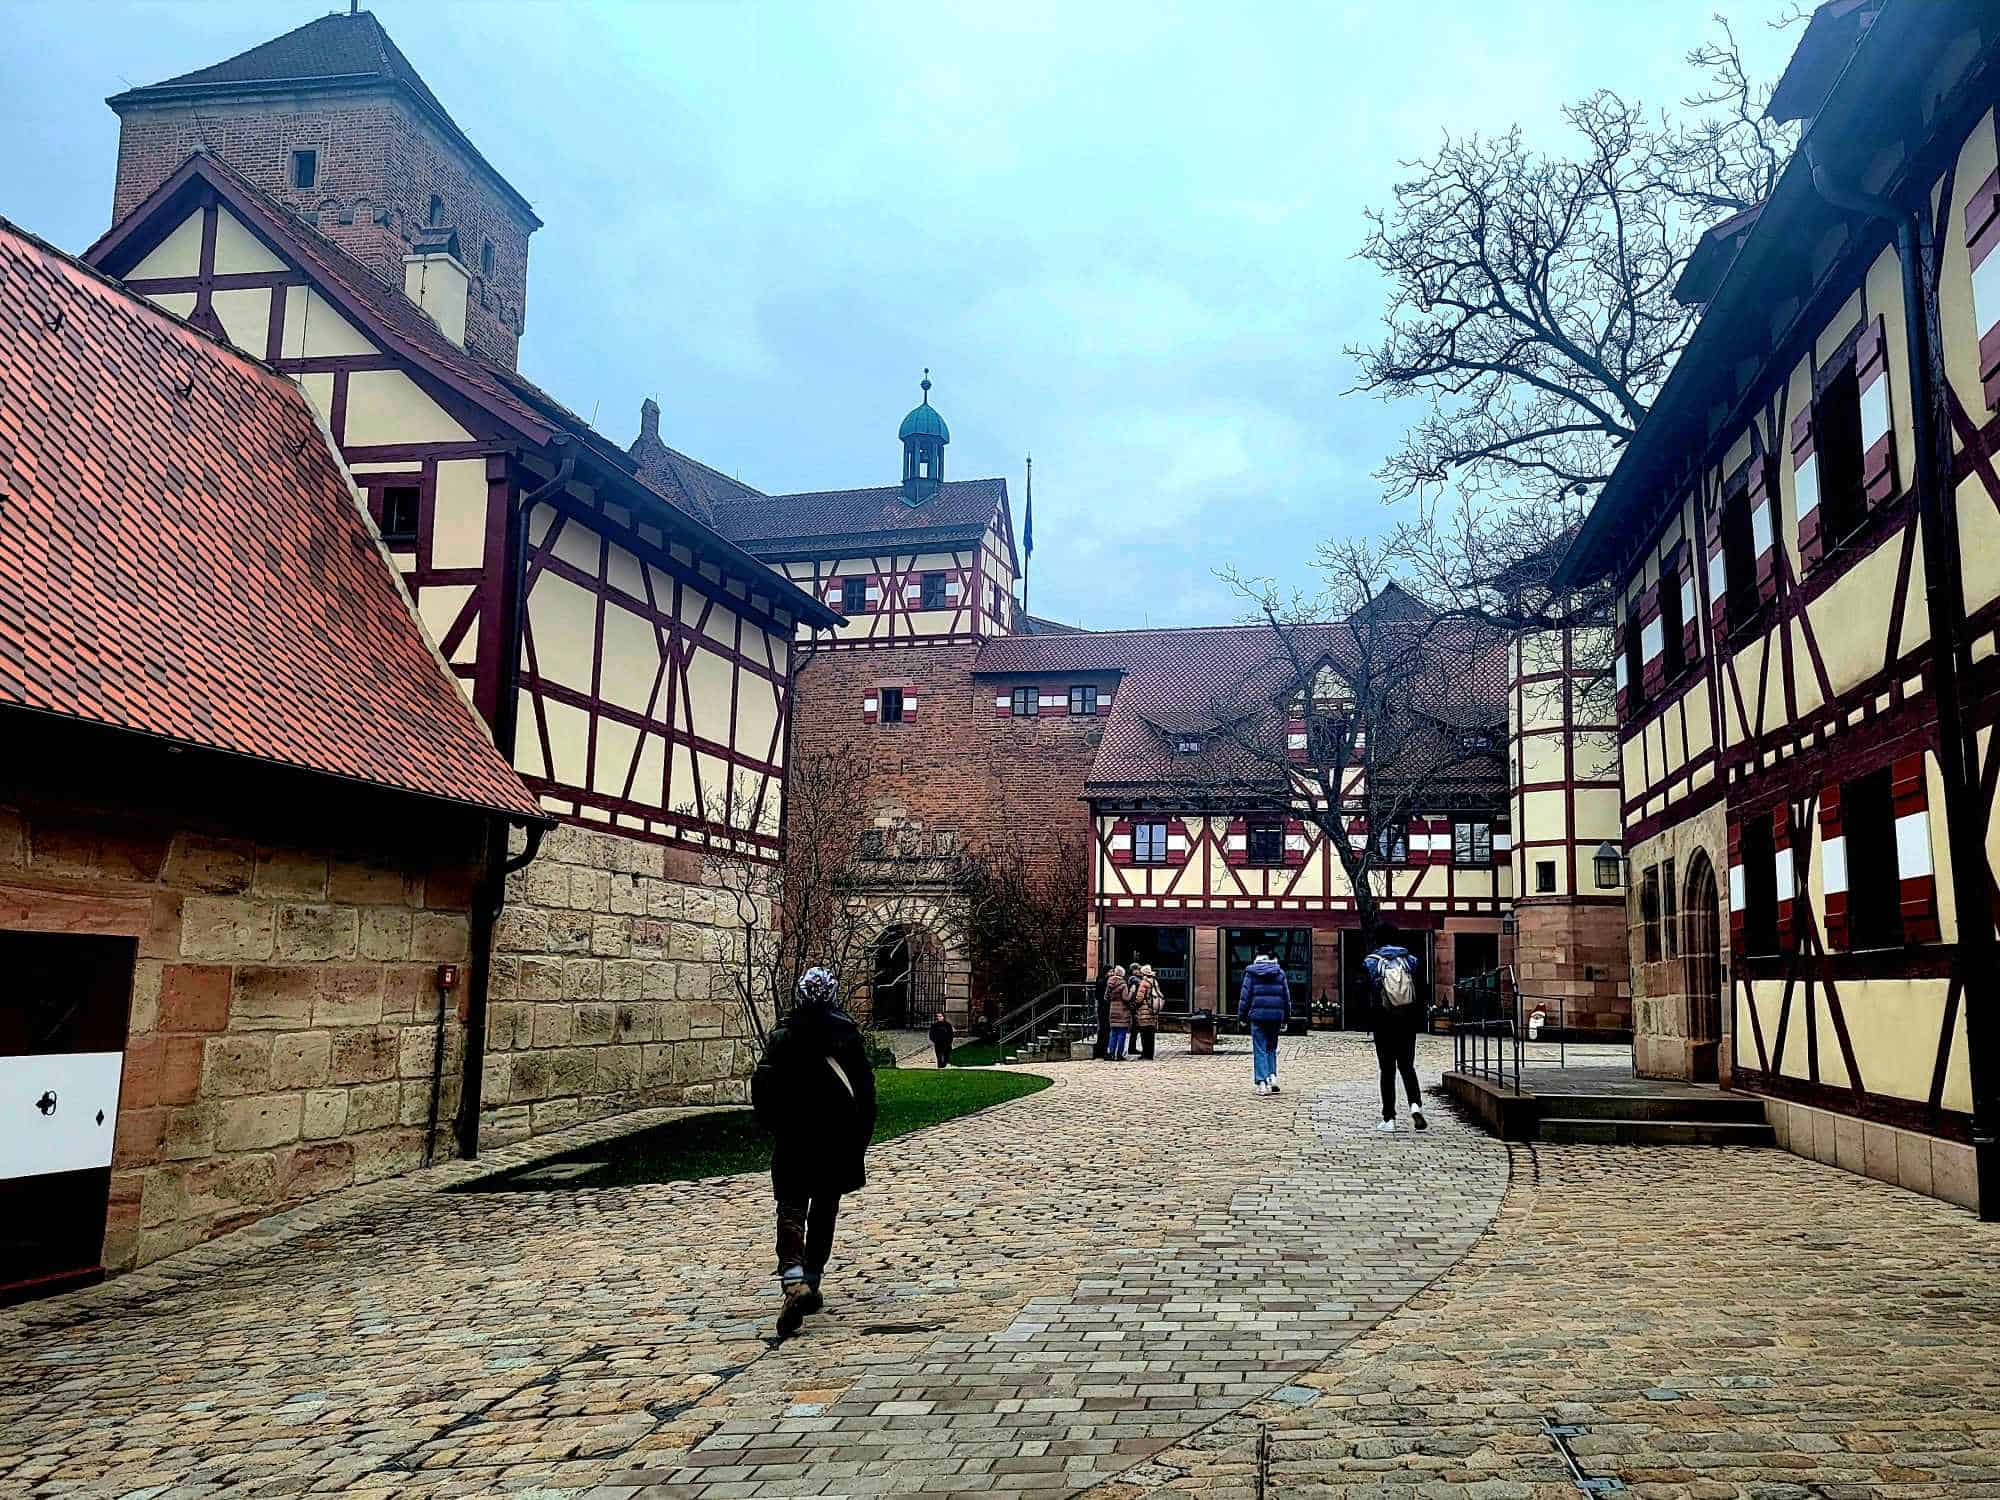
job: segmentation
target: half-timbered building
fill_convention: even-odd
[[[706,469],[664,447],[653,424],[629,450],[612,443],[513,368],[532,212],[457,129],[370,15],[329,16],[216,68],[121,95],[120,220],[86,254],[90,264],[295,381],[328,424],[422,617],[498,743],[558,825],[537,861],[513,877],[499,935],[483,1109],[491,1142],[635,1104],[736,1092],[751,1063],[732,984],[743,937],[701,878],[703,858],[775,859],[780,852],[794,644],[801,631],[838,627],[841,616],[715,529]],[[394,123],[401,145],[355,125],[355,111]],[[169,162],[163,141],[194,147]]]
[[[1706,308],[1695,334],[1564,563],[1566,580],[1612,579],[1620,589],[1618,708],[1625,841],[1631,865],[1638,1064],[1649,1075],[1720,1078],[1767,1097],[1779,1137],[1795,1151],[2000,1214],[2000,1162],[1995,1155],[1993,810],[2000,752],[1994,625],[2000,622],[2000,486],[1991,457],[2000,431],[2000,179],[1994,107],[2000,92],[2000,16],[1968,0],[1835,0],[1816,11],[1770,105],[1774,118],[1803,122],[1803,141],[1767,203],[1714,229],[1687,269],[1679,295]]]

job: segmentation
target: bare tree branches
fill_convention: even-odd
[[[967,940],[973,965],[1004,1010],[1081,975],[1090,898],[1088,857],[1082,840],[1070,835],[1059,836],[1053,849],[1044,848],[1039,858],[1029,858],[1027,841],[1017,830],[1005,829],[967,857],[963,870]]]
[[[1360,362],[1359,388],[1389,398],[1419,398],[1427,408],[1378,474],[1390,498],[1436,503],[1449,487],[1458,502],[1505,515],[1533,505],[1572,525],[1640,423],[1692,329],[1697,312],[1674,301],[1672,291],[1702,231],[1722,217],[1764,201],[1784,167],[1795,133],[1763,118],[1769,91],[1748,79],[1733,33],[1719,17],[1720,36],[1687,56],[1704,77],[1682,102],[1685,116],[1650,118],[1639,104],[1602,90],[1564,108],[1575,149],[1554,155],[1529,148],[1518,127],[1498,136],[1447,137],[1434,155],[1412,162],[1388,209],[1372,212],[1360,255],[1380,269],[1390,286],[1382,341],[1348,351]]]

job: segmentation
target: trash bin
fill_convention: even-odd
[[[1215,1051],[1216,1035],[1216,1020],[1213,1011],[1201,1010],[1191,1014],[1189,1025],[1189,1049],[1191,1054],[1211,1054]]]

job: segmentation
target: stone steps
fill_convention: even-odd
[[[1724,1119],[1634,1118],[1593,1118],[1545,1116],[1538,1122],[1537,1139],[1549,1143],[1687,1146],[1739,1146],[1758,1147],[1775,1145],[1775,1131],[1766,1123]]]
[[[1766,1116],[1762,1100],[1729,1093],[1689,1094],[1636,1095],[1615,1093],[1597,1094],[1546,1094],[1539,1096],[1544,1117],[1574,1120],[1663,1120],[1763,1124]]]

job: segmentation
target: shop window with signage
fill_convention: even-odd
[[[1111,927],[1111,961],[1127,968],[1135,964],[1151,965],[1160,987],[1162,1010],[1185,1015],[1190,1009],[1190,980],[1191,928],[1127,925]]]
[[[1220,1012],[1229,1015],[1236,1015],[1243,979],[1249,966],[1259,954],[1266,954],[1278,962],[1285,971],[1290,990],[1292,1014],[1296,1018],[1309,1017],[1312,994],[1311,930],[1306,928],[1242,928],[1223,931],[1225,966]]]

